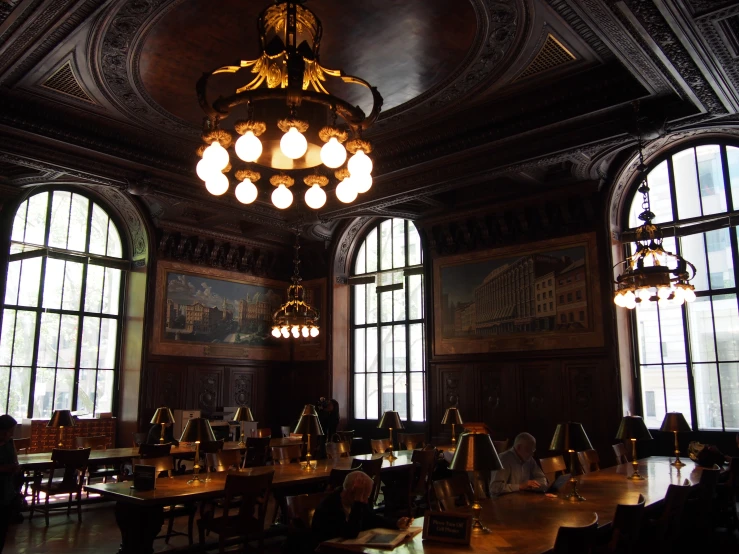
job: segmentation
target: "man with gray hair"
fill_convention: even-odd
[[[512,448],[499,454],[503,469],[492,472],[490,492],[497,495],[524,490],[536,490],[547,486],[547,479],[538,464],[532,457],[536,448],[536,440],[531,434],[523,432],[516,437]]]

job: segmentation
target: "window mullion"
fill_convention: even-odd
[[[88,267],[88,263],[83,263],[82,276],[80,288],[80,307],[78,319],[77,346],[76,351],[74,368],[75,374],[73,386],[73,394],[72,405],[74,410],[78,410],[78,393],[80,374],[81,353],[82,345],[83,328],[85,316],[86,287]],[[88,228],[88,237],[89,235],[89,226]],[[119,301],[120,304],[120,296]]]
[[[33,351],[31,363],[31,372],[29,384],[29,394],[27,412],[27,417],[33,418],[33,402],[35,390],[36,375],[37,369],[41,322],[43,310],[43,299],[47,258],[45,255],[41,260],[41,264],[39,289],[36,312],[35,333],[33,344]],[[50,208],[51,202],[50,200],[47,212],[47,220],[50,219]],[[16,326],[17,324],[17,310],[16,312]],[[47,227],[47,237],[48,235],[48,225]]]

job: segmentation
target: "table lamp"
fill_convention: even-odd
[[[478,432],[464,432],[460,437],[459,443],[449,467],[454,471],[495,471],[504,468],[499,458],[491,437],[488,433]],[[483,525],[480,519],[482,508],[477,499],[472,503],[473,525],[473,530],[489,532],[488,528]]]
[[[242,406],[237,408],[232,420],[234,421],[238,421],[240,426],[241,432],[239,446],[245,447],[245,438],[244,427],[242,422],[251,422],[255,421],[252,412],[248,406]]]
[[[378,424],[377,428],[385,429],[389,429],[389,443],[390,453],[387,457],[388,461],[393,462],[398,458],[393,455],[392,429],[400,430],[404,428],[400,419],[399,413],[396,411],[385,411],[382,416]]]
[[[172,411],[167,407],[162,406],[156,409],[155,413],[150,422],[152,424],[161,424],[160,444],[163,444],[165,441],[165,429],[167,424],[174,423],[174,417]]]
[[[660,431],[667,432],[673,432],[674,434],[675,451],[674,452],[676,460],[670,464],[677,468],[679,468],[686,466],[680,459],[680,453],[678,441],[678,432],[691,432],[691,429],[681,412],[667,412],[660,427]]]
[[[455,425],[462,425],[463,421],[457,407],[451,407],[446,409],[445,413],[441,422],[442,426],[443,425],[451,424],[452,428],[452,440],[451,438],[452,446],[450,450],[453,453],[456,449],[456,438]]]
[[[573,422],[565,422],[557,424],[549,449],[556,451],[568,452],[570,459],[570,482],[572,490],[565,498],[571,501],[583,501],[586,499],[580,495],[577,488],[575,453],[579,451],[589,450],[593,448],[581,423]]]
[[[632,444],[632,461],[633,473],[626,478],[633,480],[643,480],[646,478],[639,474],[636,448],[636,440],[651,440],[652,437],[643,420],[640,416],[624,416],[622,420],[616,435],[616,439],[626,440],[630,440]]]
[[[214,441],[216,440],[210,424],[208,420],[204,418],[193,418],[188,421],[179,442],[184,442],[195,443],[195,453],[193,471],[193,478],[186,483],[191,484],[199,484],[204,482],[198,475],[200,469],[199,446],[200,442],[207,441]]]
[[[310,404],[305,406],[297,424],[293,432],[307,435],[306,466],[307,469],[311,469],[311,435],[320,436],[324,434],[314,406]]]
[[[64,448],[63,439],[63,433],[64,427],[72,427],[76,425],[70,411],[65,409],[66,410],[55,410],[50,420],[47,425],[47,427],[55,428],[59,428],[59,439],[58,448]]]

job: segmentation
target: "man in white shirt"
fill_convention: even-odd
[[[536,440],[530,433],[521,433],[516,437],[512,448],[499,454],[503,469],[492,472],[490,490],[492,495],[497,495],[524,490],[534,490],[546,487],[547,479],[538,464],[532,457],[536,448]]]

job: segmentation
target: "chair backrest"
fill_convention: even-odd
[[[461,506],[468,506],[472,504],[474,500],[474,496],[473,489],[466,472],[460,472],[454,474],[451,478],[433,481],[433,488],[435,496],[441,511],[452,511]]]
[[[542,471],[546,476],[549,482],[553,482],[556,477],[562,474],[566,471],[566,465],[563,457],[561,455],[547,458],[541,458],[539,461]]]
[[[283,465],[299,461],[302,454],[302,445],[298,444],[294,445],[276,446],[271,447],[272,459],[276,466],[278,464]]]
[[[218,472],[227,471],[233,468],[237,469],[241,467],[242,463],[241,452],[238,450],[222,450],[220,451],[206,454],[206,463],[212,470]]]
[[[618,464],[623,464],[628,463],[627,450],[625,444],[621,443],[616,444],[612,445],[616,458]]]
[[[92,436],[90,437],[74,437],[74,441],[73,443],[75,448],[90,448],[93,450],[106,450],[111,441],[109,437],[105,436]]]
[[[595,546],[597,533],[598,519],[597,513],[594,513],[594,520],[589,524],[583,527],[560,527],[558,531],[553,550],[554,554],[588,554],[592,553]]]
[[[146,442],[147,438],[148,438],[148,434],[144,432],[134,432],[133,434],[132,432],[133,442],[133,448],[138,447]]]
[[[504,439],[506,440],[497,441],[493,441],[493,443],[497,452],[500,453],[506,450],[508,450],[509,443],[509,439]]]
[[[289,426],[281,426],[281,434],[283,438],[286,438],[290,436],[291,432],[290,429],[292,428]]]
[[[585,451],[579,452],[577,454],[580,465],[582,467],[583,473],[589,473],[600,470],[599,461],[600,463],[599,456],[595,449],[590,449]]]
[[[244,463],[243,467],[256,467],[266,465],[269,450],[270,438],[246,437],[246,450],[244,458]]]
[[[258,428],[256,431],[256,437],[259,438],[271,438],[272,431],[271,428]]]
[[[352,468],[361,468],[361,470],[373,479],[374,483],[373,489],[369,499],[370,506],[374,504],[377,500],[379,494],[381,483],[380,471],[382,467],[383,457],[371,460],[360,460],[354,459],[352,462]]]
[[[347,442],[347,440],[350,444],[354,437],[355,431],[353,430],[347,430],[343,431],[336,431],[336,434],[339,435],[341,441],[343,442]]]
[[[13,439],[14,448],[17,453],[28,454],[31,446],[31,440],[30,436],[25,438],[21,438]]]
[[[157,458],[171,455],[170,454],[172,444],[170,443],[152,445],[150,444],[142,443],[139,447],[139,457],[144,458]]]
[[[379,453],[383,453],[390,449],[390,439],[371,439],[370,441],[371,445],[372,453],[376,454]]]
[[[437,452],[434,448],[427,450],[414,450],[411,459],[415,469],[413,492],[418,495],[426,496],[431,485],[431,478],[436,466]]]
[[[425,433],[398,433],[398,442],[397,449],[412,450],[419,449],[425,446]]]
[[[57,469],[64,469],[64,474],[61,487],[65,489],[74,488],[80,490],[83,482],[91,449],[90,448],[74,449],[55,449],[52,449],[52,461]],[[49,471],[49,484],[51,484],[54,475],[54,471]]]
[[[172,456],[161,456],[163,457],[149,458],[131,458],[132,468],[136,465],[143,465],[156,467],[157,476],[166,471],[168,477],[171,477],[174,469],[174,464]]]
[[[669,485],[665,498],[663,510],[657,522],[656,531],[656,540],[660,547],[660,552],[674,552],[677,550],[678,542],[682,537],[681,526],[686,502],[691,491],[691,487],[675,485]]]
[[[223,450],[224,443],[223,439],[215,441],[204,441],[200,443],[199,450],[202,453],[206,454],[219,452],[219,451]]]
[[[289,434],[289,438],[296,439],[304,440],[305,435],[301,433],[297,433],[291,432]]]
[[[350,454],[350,442],[330,442],[326,444],[326,454],[328,459],[337,459],[341,457],[348,457]]]
[[[608,549],[612,552],[636,552],[639,544],[639,538],[645,507],[645,498],[641,493],[636,504],[627,505],[621,504],[617,505],[612,525],[612,534]]]
[[[350,469],[343,469],[333,468],[330,473],[329,478],[328,484],[326,490],[328,492],[332,491],[338,488],[343,486],[344,481],[349,474],[355,471],[362,471],[358,468]]]
[[[228,517],[229,508],[238,504],[238,518],[240,525],[244,531],[263,530],[265,517],[270,496],[274,471],[258,475],[227,474],[225,489],[224,517]]]
[[[316,509],[320,503],[328,494],[327,492],[320,492],[311,494],[303,494],[295,496],[287,496],[286,498],[288,525],[290,529],[311,529],[313,517]]]

